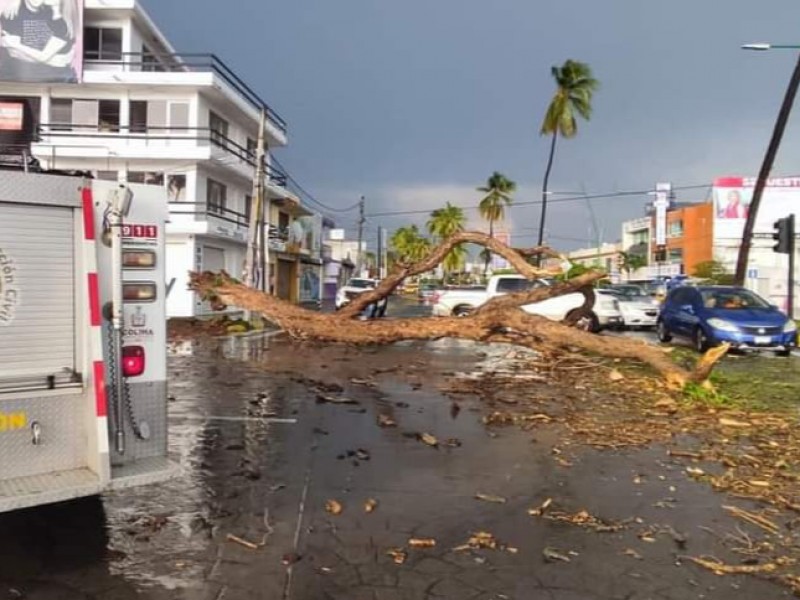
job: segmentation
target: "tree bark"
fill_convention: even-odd
[[[692,373],[676,365],[662,349],[634,339],[598,336],[552,320],[525,312],[521,307],[561,295],[580,292],[586,299],[570,321],[574,321],[593,307],[592,284],[606,274],[600,271],[592,271],[566,281],[524,292],[494,297],[468,317],[435,317],[408,319],[360,320],[355,318],[369,305],[389,295],[407,277],[421,274],[434,268],[457,243],[476,243],[507,259],[525,278],[532,279],[555,275],[558,270],[533,267],[526,259],[543,255],[558,256],[554,251],[544,248],[514,250],[483,233],[463,232],[453,236],[431,251],[425,259],[413,264],[398,264],[375,290],[362,293],[338,313],[328,314],[307,310],[245,286],[223,273],[192,273],[190,286],[217,309],[232,305],[259,313],[295,338],[360,345],[384,344],[407,340],[434,340],[444,338],[467,339],[482,342],[503,341],[534,349],[580,350],[601,355],[644,362],[660,373],[670,386],[683,387],[689,382],[703,382],[718,357],[704,363],[698,372]]]
[[[542,203],[542,207],[541,211],[538,238],[538,245],[541,246],[544,244],[544,236],[546,216],[547,209],[548,191],[549,180],[554,160],[554,154],[555,154],[558,132],[557,128],[553,133],[549,155],[543,182]]]

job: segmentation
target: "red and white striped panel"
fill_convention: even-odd
[[[83,248],[85,252],[83,257],[87,276],[89,307],[89,323],[91,327],[89,334],[90,359],[92,367],[91,387],[94,391],[95,403],[97,445],[101,467],[104,472],[109,468],[109,453],[106,382],[102,336],[102,320],[99,281],[97,269],[96,230],[91,183],[86,181],[82,190],[83,228],[84,232]]]

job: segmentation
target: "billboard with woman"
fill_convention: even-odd
[[[54,82],[79,83],[82,75],[83,45],[83,0],[0,0],[0,81],[17,82]]]

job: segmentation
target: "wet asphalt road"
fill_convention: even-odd
[[[301,600],[486,599],[607,600],[766,599],[790,597],[779,586],[746,577],[720,577],[678,561],[683,553],[733,559],[717,538],[734,527],[719,506],[729,500],[686,478],[683,465],[666,458],[663,447],[621,452],[579,451],[568,469],[555,463],[550,450],[558,440],[558,430],[537,430],[535,436],[511,428],[489,433],[479,418],[484,408],[478,399],[466,400],[456,416],[437,388],[446,372],[473,370],[484,348],[451,342],[362,350],[294,344],[278,339],[241,339],[176,346],[170,364],[171,451],[185,474],[171,483],[0,516],[0,597],[42,600],[104,599]],[[643,526],[665,524],[687,536],[685,545],[664,534],[649,543],[638,538],[636,526],[617,533],[592,533],[572,526],[533,519],[526,511],[549,498],[574,511],[585,509],[606,519],[641,518]],[[481,529],[520,551],[451,551]],[[436,548],[410,551],[405,565],[395,565],[386,550],[405,545],[410,537],[436,538]],[[358,404],[319,404],[312,380],[343,386],[342,396]],[[430,432],[440,440],[458,438],[461,447],[430,448],[408,434]],[[504,505],[475,500],[478,492],[506,497]],[[335,517],[324,510],[329,498],[342,503],[343,513]],[[398,428],[377,427],[380,413],[396,419]],[[544,560],[544,549],[553,548],[570,562]],[[350,380],[374,375],[377,387],[367,387]],[[361,505],[370,497],[378,502],[377,510],[367,515]],[[232,534],[253,547],[228,540]]]

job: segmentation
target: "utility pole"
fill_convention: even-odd
[[[362,247],[363,233],[363,227],[366,220],[365,217],[365,198],[362,194],[359,203],[358,237],[358,246],[356,270],[356,276],[361,276],[363,261],[363,251]]]
[[[262,109],[260,117],[256,156],[255,176],[253,182],[253,196],[250,211],[248,238],[248,244],[245,268],[246,273],[245,282],[248,287],[255,287],[259,280],[261,289],[265,289],[267,274],[263,268],[266,262],[266,252],[268,248],[268,241],[265,242],[265,235],[263,231],[259,233],[259,226],[263,229],[264,225],[265,152],[265,142],[266,110]],[[261,270],[260,278],[256,277],[257,270]]]
[[[749,257],[756,220],[762,196],[786,127],[800,83],[800,56],[797,62],[786,91],[785,96],[774,127],[771,139],[762,164],[756,183],[746,221],[737,261],[734,283],[739,286],[743,286],[746,278]]]

